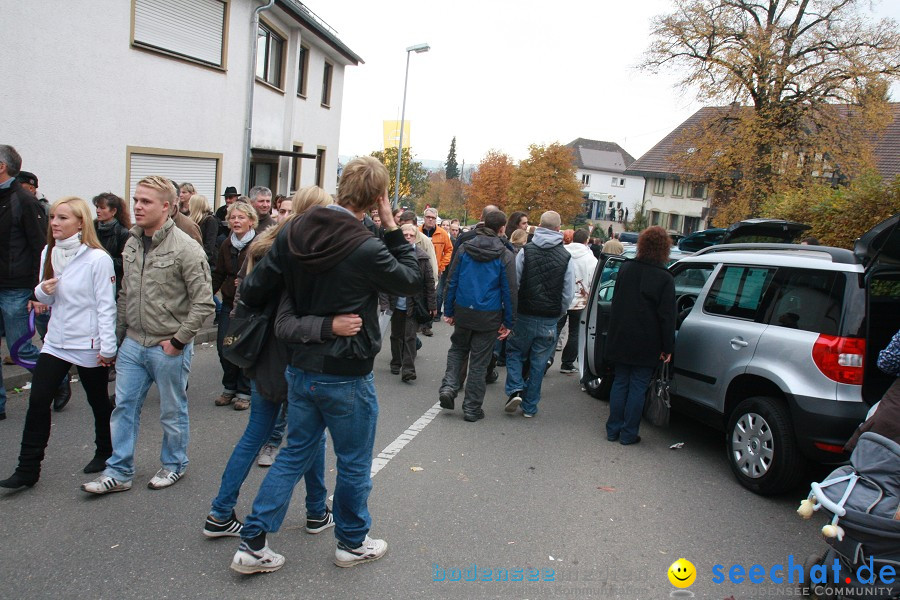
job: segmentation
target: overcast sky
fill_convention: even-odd
[[[457,161],[476,164],[489,149],[498,149],[518,160],[526,156],[529,143],[567,143],[578,137],[616,142],[637,159],[700,106],[691,94],[676,90],[674,74],[654,75],[635,69],[648,45],[650,17],[670,11],[671,3],[663,0],[556,0],[551,2],[480,0],[432,1],[308,0],[306,4],[339,33],[338,37],[366,62],[346,69],[340,142],[340,155],[368,154],[382,145],[382,121],[400,119],[406,47],[426,41],[432,50],[411,56],[406,111],[407,122],[411,124],[413,152],[418,159],[445,160],[452,137],[457,136]],[[900,21],[900,1],[884,0],[870,4],[863,0],[864,11]],[[900,102],[900,85],[892,86],[892,99]]]

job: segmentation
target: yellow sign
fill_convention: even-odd
[[[400,121],[383,121],[384,148],[397,148],[400,135]],[[410,133],[411,125],[410,121],[405,121],[403,129],[403,148],[410,148]]]

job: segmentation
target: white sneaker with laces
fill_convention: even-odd
[[[185,472],[176,473],[165,468],[161,468],[148,483],[148,488],[153,489],[162,489],[170,486],[177,482],[181,478],[182,478]]]
[[[83,491],[99,495],[115,492],[127,491],[131,489],[132,485],[132,481],[120,481],[114,478],[104,475],[102,475],[92,481],[81,485]]]
[[[271,572],[275,571],[281,568],[285,561],[284,556],[274,553],[267,545],[261,550],[257,551],[253,550],[243,541],[233,558],[230,568],[235,571],[244,574],[249,574]]]
[[[257,463],[261,467],[270,467],[274,462],[278,448],[275,446],[267,443],[260,452]]]
[[[352,567],[362,563],[377,560],[384,556],[387,551],[387,545],[385,541],[381,539],[373,539],[366,535],[364,542],[357,548],[349,548],[344,544],[339,541],[335,553],[334,564],[339,567]]]

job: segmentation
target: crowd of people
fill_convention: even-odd
[[[559,213],[544,211],[536,227],[522,211],[507,216],[497,206],[486,206],[477,225],[462,229],[458,220],[440,221],[437,209],[425,208],[421,226],[414,211],[392,208],[387,192],[390,174],[374,157],[354,158],[343,170],[335,199],[314,185],[275,199],[266,187],[252,187],[246,196],[227,186],[223,205],[214,213],[192,184],[152,175],[137,181],[131,203],[109,192],[94,196],[95,220],[87,201],[71,196],[54,201],[45,212],[36,195],[19,181],[22,160],[13,147],[0,144],[0,261],[6,275],[0,282],[0,315],[8,341],[27,336],[29,310],[44,317],[46,328],[40,353],[29,341],[17,350],[34,375],[17,467],[0,487],[18,490],[36,485],[49,438],[52,409],[61,410],[70,395],[68,372],[75,366],[95,417],[95,451],[83,472],[100,475],[80,487],[87,493],[102,495],[131,489],[135,475],[135,452],[143,403],[153,382],[159,387],[162,436],[159,469],[146,485],[152,489],[170,488],[186,474],[190,431],[187,393],[195,337],[209,316],[216,315],[223,390],[214,404],[250,411],[246,429],[234,448],[202,530],[207,537],[241,537],[231,567],[242,574],[278,570],[285,560],[267,545],[266,534],[279,530],[298,479],[306,479],[307,532],[316,534],[335,527],[335,564],[344,568],[383,557],[387,542],[370,537],[371,519],[367,506],[378,405],[372,370],[384,336],[389,337],[391,372],[410,385],[416,383],[416,351],[440,318],[453,327],[444,375],[437,393],[440,406],[451,411],[460,392],[465,422],[481,421],[487,385],[498,380],[497,366],[506,366],[504,411],[531,419],[538,414],[544,375],[551,366],[561,331],[568,325],[568,339],[562,350],[560,373],[577,373],[578,325],[588,297],[601,243],[585,229],[562,231]],[[638,442],[632,393],[644,378],[646,356],[628,353],[627,338],[615,359],[629,375],[615,390],[607,436],[626,445]],[[229,360],[225,340],[240,315],[263,314],[272,324],[255,362],[242,368]],[[254,463],[270,468],[243,523],[234,514],[239,491]],[[631,304],[667,301],[671,278],[663,268],[633,277],[656,278],[651,299],[640,288]],[[658,232],[652,227],[638,242],[638,260],[656,268],[664,263]],[[329,509],[324,477],[327,428],[338,463],[333,502]],[[667,359],[674,334],[662,321],[653,359]],[[632,307],[616,302],[627,293],[618,290],[613,308],[624,324]],[[5,391],[0,384],[0,420],[5,418]],[[626,287],[630,272],[623,267],[619,283]]]

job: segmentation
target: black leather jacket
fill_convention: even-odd
[[[385,233],[383,241],[373,235],[351,213],[323,207],[312,209],[281,231],[271,249],[242,283],[240,293],[241,301],[253,310],[260,310],[283,288],[287,290],[298,316],[312,315],[325,316],[347,313],[356,313],[362,318],[362,330],[353,337],[335,337],[322,343],[290,343],[293,366],[306,371],[339,375],[361,376],[371,372],[374,359],[381,347],[381,333],[378,316],[378,292],[411,297],[422,288],[422,277],[413,246],[407,243],[399,229]]]

